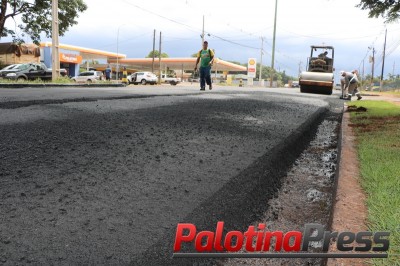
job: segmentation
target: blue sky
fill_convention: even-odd
[[[145,1],[127,0],[115,0],[111,2],[91,0],[85,0],[89,9],[80,15],[78,24],[71,28],[64,37],[59,38],[62,43],[98,49],[126,54],[130,58],[138,58],[146,56],[152,48],[153,38],[153,29],[157,30],[156,49],[158,49],[159,35],[162,31],[162,51],[167,53],[170,57],[187,57],[199,50],[201,46],[201,33],[204,14],[206,38],[209,42],[209,47],[215,49],[216,55],[224,60],[246,62],[251,56],[260,60],[261,44],[261,36],[265,39],[263,47],[264,54],[262,64],[271,66],[272,43],[275,1],[271,0],[240,2],[223,0],[215,1],[207,0],[199,1],[187,0],[165,1],[149,0]],[[371,73],[371,65],[368,61],[371,51],[367,48],[373,46],[377,52],[376,56],[375,73],[380,74],[381,70],[385,26],[382,19],[369,19],[367,13],[354,6],[360,2],[357,0],[278,0],[275,66],[280,71],[284,70],[290,75],[297,76],[299,67],[304,70],[311,45],[331,45],[335,47],[335,67],[337,71],[359,68],[361,72],[363,59],[365,75]],[[385,64],[385,74],[390,73],[400,74],[400,23],[395,23],[386,26],[388,30],[387,47],[388,54]]]

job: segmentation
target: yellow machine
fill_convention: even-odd
[[[334,48],[331,46],[311,46],[311,54],[307,61],[307,71],[303,71],[300,75],[299,80],[300,91],[303,93],[309,93],[332,94],[333,89],[334,85],[334,70],[333,66],[334,60]]]

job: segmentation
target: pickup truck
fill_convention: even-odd
[[[52,78],[52,70],[46,67],[46,65],[42,63],[38,64],[39,63],[28,63],[26,64],[22,64],[8,70],[4,71],[1,72],[0,77],[3,78],[13,80],[34,80],[38,79],[47,80],[51,80]],[[64,69],[60,69],[60,73],[62,77],[67,75],[67,71]]]
[[[168,83],[172,85],[176,85],[180,83],[181,82],[181,78],[171,77],[165,74],[161,74],[161,83]]]

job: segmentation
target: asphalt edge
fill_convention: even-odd
[[[136,94],[121,96],[96,97],[90,98],[92,97],[79,97],[59,99],[36,99],[32,100],[16,101],[0,102],[0,109],[14,109],[32,106],[35,105],[60,104],[82,102],[109,101],[116,100],[144,99],[158,97],[166,97],[173,96],[177,97],[196,96],[200,93],[188,93],[186,94],[175,94],[177,95],[171,94]]]
[[[319,126],[329,112],[331,106],[327,105],[319,108],[296,129],[268,152],[259,158],[240,173],[232,178],[219,190],[200,204],[182,220],[195,222],[197,228],[209,228],[205,225],[211,220],[227,220],[222,218],[236,212],[228,207],[233,206],[237,208],[239,205],[235,201],[252,203],[252,201],[261,200],[255,197],[263,182],[272,181],[271,190],[280,189],[282,176],[286,174],[289,168],[314,138]],[[147,254],[147,256],[133,259],[129,265],[187,265],[221,265],[215,260],[209,260],[173,259],[170,257],[157,258],[157,254],[161,253],[172,255],[172,246],[166,246],[165,239],[173,239],[175,232],[166,232],[162,238],[151,247],[142,253],[142,255]],[[226,224],[224,230],[238,230],[240,226],[248,226],[248,222],[254,222],[254,219],[260,218],[258,213],[250,213],[258,208],[244,209],[239,216],[230,220],[236,220],[242,225],[236,225],[232,228]],[[250,201],[245,201],[249,198],[241,198],[237,191],[241,192],[246,191],[245,195],[250,195]],[[200,217],[195,215],[201,211],[211,214],[206,217]],[[222,201],[222,197],[231,204],[228,206],[223,206],[219,205]],[[270,180],[262,180],[258,174],[267,175]],[[261,168],[256,173],[252,172],[254,167]],[[212,208],[216,203],[221,209]],[[242,185],[238,188],[237,183],[239,179]],[[243,215],[243,212],[249,212],[250,215]],[[259,177],[257,181],[254,181],[253,177]],[[275,193],[269,195],[271,199]],[[273,170],[279,168],[279,170]]]

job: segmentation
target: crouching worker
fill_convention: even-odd
[[[361,100],[362,98],[357,88],[358,84],[358,80],[357,78],[356,71],[350,72],[341,71],[340,73],[344,80],[343,79],[344,87],[344,93],[342,93],[343,97],[347,100],[351,100],[351,98],[353,94],[356,96],[357,96],[357,100]]]

